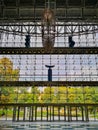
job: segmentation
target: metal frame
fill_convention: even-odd
[[[71,0],[60,0],[56,0],[56,37],[58,37],[62,36],[67,37],[70,35],[79,35],[90,34],[90,33],[94,34],[98,33],[98,4],[97,0],[88,3],[87,0],[81,0],[77,2],[77,0],[72,3]],[[39,36],[40,38],[41,34],[41,30],[40,32],[41,26],[41,20],[42,16],[41,12],[44,10],[45,6],[45,0],[44,2],[40,2],[36,0],[31,0],[30,2],[26,2],[29,0],[24,0],[24,2],[21,2],[21,0],[16,0],[11,3],[10,0],[7,4],[5,0],[0,2],[0,34],[6,33],[9,34],[18,35],[22,36],[27,34],[29,32],[32,36],[34,35],[35,37]],[[77,47],[73,48],[54,48],[50,51],[45,52],[44,48],[2,48],[4,47],[0,48],[0,55],[3,54],[3,55],[8,54],[22,54],[20,55],[27,54],[98,54],[98,47],[80,48]],[[53,82],[45,81],[0,81],[0,88],[5,87],[18,87],[22,86],[20,87],[41,86],[67,86],[78,87],[89,86],[91,87],[98,86],[98,81],[51,81]],[[61,106],[68,106],[68,112],[72,113],[71,112],[71,107],[85,107],[86,121],[89,121],[88,116],[88,111],[86,111],[90,105],[91,106],[98,107],[98,104],[74,104],[76,103],[70,104],[19,104],[14,103],[16,104],[11,103],[13,104],[0,104],[1,107],[11,106],[15,107],[18,106],[19,111],[20,107],[24,107],[24,111],[25,111],[25,107],[32,106],[37,107],[41,107],[41,111],[43,106],[47,107],[47,105],[49,105],[53,107],[56,106],[59,108]],[[76,112],[77,114],[77,110],[76,108]],[[12,116],[15,117],[15,115]],[[13,119],[15,122],[14,118]],[[72,120],[67,120],[70,121]]]
[[[75,1],[67,0],[54,0],[56,7],[55,6],[56,14],[56,18],[60,21],[82,21],[98,21],[98,2],[97,0],[89,1],[88,3],[88,0],[79,0]],[[33,0],[27,1],[28,0],[20,1],[22,0],[9,1],[4,0],[0,2],[0,8],[1,6],[0,13],[1,13],[0,17],[0,21],[4,20],[5,21],[10,21],[8,20],[14,21],[12,20],[19,21],[17,20],[24,21],[37,21],[41,20],[41,13],[45,7],[45,6],[47,2],[46,0],[41,1],[37,0]]]
[[[97,115],[98,104],[90,103],[85,103],[87,104],[83,103],[78,104],[76,103],[58,103],[60,104],[56,103],[32,103],[34,104],[28,103],[24,104],[16,103],[18,104],[12,103],[8,103],[10,104],[0,104],[0,107],[4,106],[3,107],[8,114],[7,109],[8,108],[12,108],[13,112],[11,121],[12,120],[13,121],[34,121],[32,122],[39,121],[63,121],[67,122],[74,121],[87,121],[85,122],[92,121],[98,121],[97,118],[96,113]],[[95,111],[93,113],[93,118],[90,117],[89,108],[89,107],[91,108],[95,108]],[[27,114],[26,116],[26,110],[28,107],[28,114],[29,114],[28,118],[26,118]],[[73,119],[72,109],[74,109],[74,112],[75,114]],[[46,109],[46,115],[44,115],[44,109]],[[23,114],[22,117],[20,114],[20,113],[22,110]],[[55,112],[59,113],[56,115],[57,118],[55,118],[55,113]],[[37,114],[40,113],[39,117],[37,117]],[[8,120],[7,118],[7,114],[4,116],[6,116],[6,120]],[[81,119],[80,116],[78,114],[78,113],[80,114],[81,112]],[[63,110],[61,115],[61,111],[59,110]],[[80,113],[78,111],[79,109]],[[19,118],[21,117],[21,119]],[[61,118],[62,117],[64,118]]]
[[[56,31],[55,29],[55,37],[62,37],[60,36],[69,37],[67,36],[71,35],[75,36],[74,35],[95,34],[98,32],[98,23],[94,22],[96,23],[91,22],[93,23],[85,22],[56,22],[55,27]],[[1,34],[5,32],[6,33],[15,35],[19,35],[22,36],[27,34],[28,32],[31,36],[31,37],[35,36],[40,37],[42,36],[41,27],[41,21],[39,22],[21,22],[13,23],[15,22],[7,23],[9,22],[4,23],[0,23],[0,32]]]
[[[52,82],[48,81],[0,81],[0,87],[6,87],[4,86],[9,87],[13,87],[13,86],[17,87],[21,87],[19,86],[24,87],[25,86],[26,87],[35,86],[39,86],[39,85],[44,87],[45,86],[52,86],[50,87],[54,86],[58,86],[56,87],[61,86],[73,86],[71,87],[75,86],[79,87],[86,86],[95,87],[93,86],[98,86],[98,81],[50,81]]]
[[[17,47],[17,48],[12,47],[14,48],[8,47],[9,48],[1,47],[0,48],[0,55],[4,54],[8,54],[11,55],[9,54],[13,55],[18,54],[22,55],[27,54],[40,54],[38,55],[43,54],[62,54],[60,55],[65,54],[98,54],[98,47],[77,47],[71,48],[67,47],[63,48],[65,47],[54,47],[53,49],[49,50],[46,51],[43,47],[38,47],[28,48],[20,47],[22,48]]]

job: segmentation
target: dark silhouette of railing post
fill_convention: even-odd
[[[45,65],[48,69],[49,67],[48,72],[48,81],[52,81],[52,68],[55,66],[53,65]]]

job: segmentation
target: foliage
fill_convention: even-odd
[[[40,91],[39,90],[37,87],[30,87],[31,90],[29,92],[28,88],[24,88],[24,87],[21,89],[20,89],[19,93],[20,92],[18,96],[18,102],[21,103],[38,103]]]
[[[12,61],[8,58],[4,57],[5,58],[1,58],[0,61],[0,81],[15,81],[19,80],[19,70],[17,69],[13,69],[13,65]],[[14,88],[13,87],[7,88],[9,87],[1,87],[0,90],[0,95],[1,101],[2,103],[6,103],[11,102],[10,99],[10,93],[13,93],[14,92]]]
[[[3,81],[17,81],[19,78],[19,69],[13,69],[13,65],[12,61],[8,58],[4,57],[5,58],[1,58],[0,61],[0,80]]]
[[[95,87],[76,87],[78,88],[74,87],[67,87],[61,86],[63,87],[46,87],[41,95],[41,102],[46,103],[97,103],[98,101],[98,89]]]

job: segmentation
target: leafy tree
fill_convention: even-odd
[[[63,86],[61,87],[54,87],[54,96],[53,100],[54,104],[55,102],[60,103],[66,103],[68,97],[67,96],[67,88]]]
[[[5,58],[1,58],[0,61],[0,81],[15,81],[19,80],[19,69],[13,69],[13,63],[9,58],[3,57]],[[11,102],[10,99],[11,92],[12,94],[14,92],[14,88],[10,87],[11,88],[5,87],[1,87],[0,94],[1,101],[2,103],[6,103]]]
[[[46,87],[42,93],[41,92],[40,98],[40,102],[43,103],[52,103],[54,96],[54,89],[51,87]]]
[[[39,101],[40,89],[39,91],[38,87],[31,87],[31,89],[29,92],[28,88],[22,87],[24,88],[21,88],[19,89],[18,100],[19,103],[38,103]]]
[[[25,103],[34,103],[38,102],[39,98],[40,91],[39,91],[38,87],[32,87],[30,92],[29,92],[27,87],[21,87],[19,88],[18,86],[18,88],[14,86],[15,87],[5,87],[7,86],[0,88],[2,89],[1,92],[1,102],[4,103],[10,103],[14,102]],[[9,58],[3,57],[5,58],[1,58],[0,61],[0,80],[3,81],[18,81],[19,79],[19,69],[13,69],[13,63]]]
[[[1,58],[0,61],[0,80],[3,81],[17,81],[19,78],[19,69],[13,69],[13,65],[12,61],[8,58],[4,57],[5,58]]]
[[[34,103],[38,103],[39,102],[40,90],[39,91],[38,87],[34,86],[33,88],[32,86],[31,93],[31,102]]]
[[[98,89],[95,87],[96,88],[92,87],[66,87],[63,86],[59,87],[46,87],[41,95],[41,99],[43,99],[40,101],[47,103],[94,103],[98,102]]]

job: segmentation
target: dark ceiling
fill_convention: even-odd
[[[37,21],[41,20],[42,15],[43,11],[48,4],[48,0],[1,0],[0,5],[0,19],[1,23],[3,21]],[[51,2],[50,7],[55,11],[56,19],[59,21],[70,21],[85,20],[89,21],[93,20],[97,20],[98,22],[98,0],[50,0]]]

